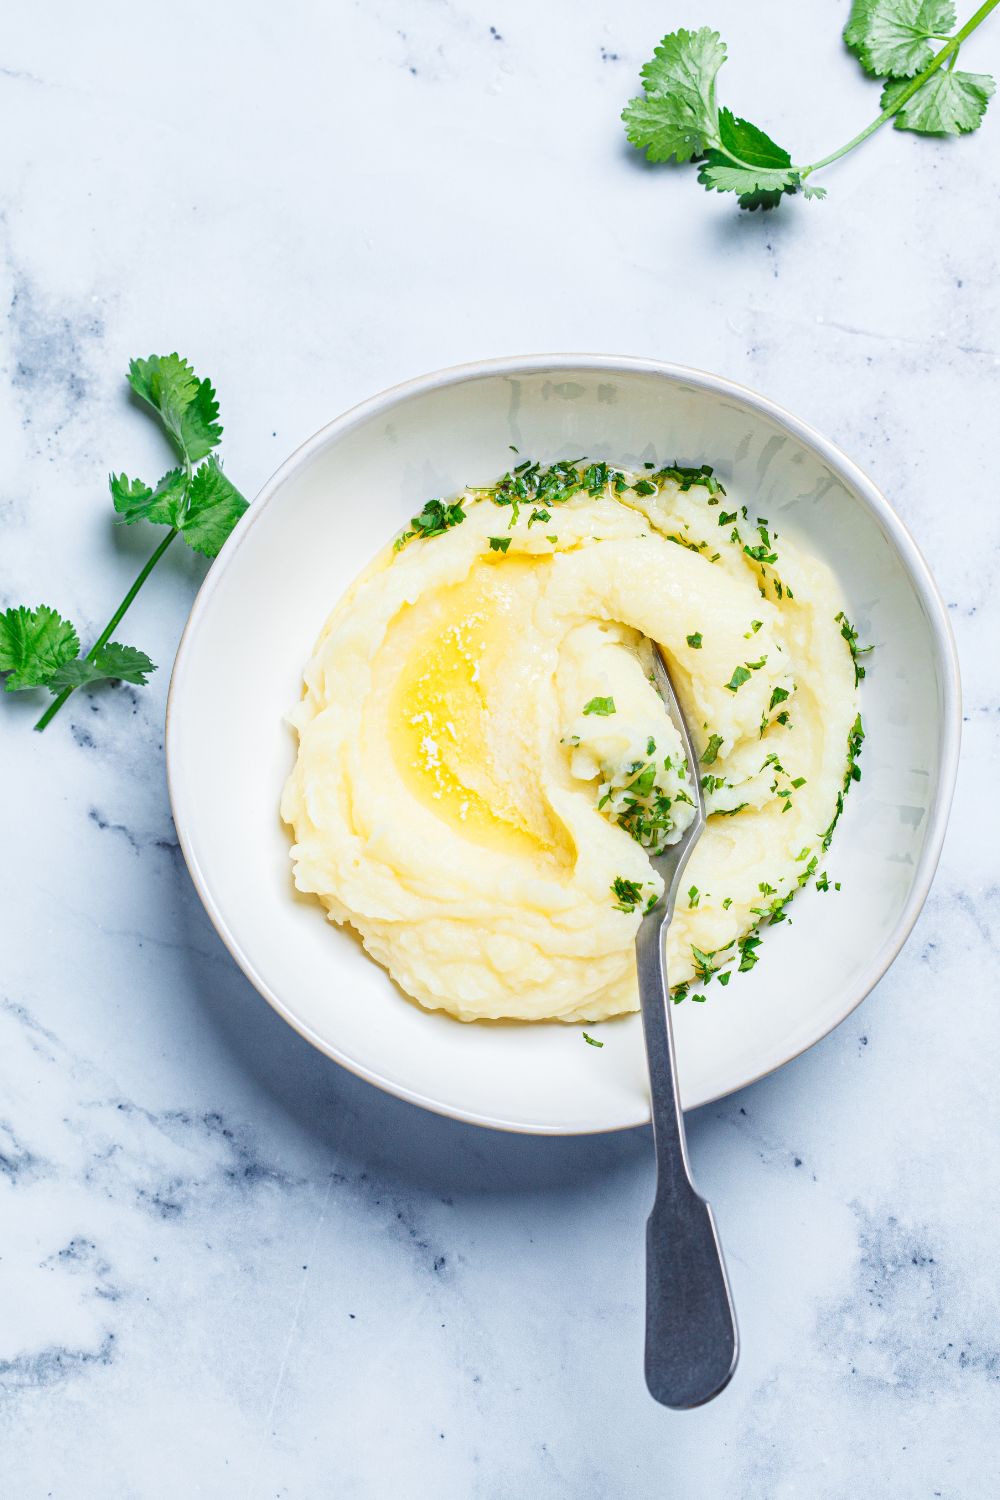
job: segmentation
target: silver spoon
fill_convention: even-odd
[[[688,764],[689,790],[695,805],[695,818],[680,840],[650,860],[664,882],[664,896],[643,918],[636,939],[638,983],[648,1064],[657,1177],[654,1204],[647,1222],[647,1291],[645,1373],[648,1390],[659,1403],[675,1409],[689,1409],[711,1400],[727,1386],[738,1360],[738,1335],[729,1285],[712,1209],[693,1186],[688,1159],[671,1024],[672,1005],[666,968],[666,937],[680,878],[706,820],[698,766],[688,728],[660,653],[654,644],[654,683],[681,737]]]

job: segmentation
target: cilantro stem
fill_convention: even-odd
[[[797,169],[801,181],[815,171],[832,163],[845,155],[862,143],[902,109],[935,72],[956,55],[962,43],[987,17],[1000,4],[1000,0],[985,0],[958,32],[953,35],[924,71],[913,78],[889,108],[885,109],[877,118],[842,147],[808,166]]]
[[[91,661],[109,641],[148,577],[167,549],[179,533],[178,528],[172,528],[146,562],[118,607],[85,658]],[[75,689],[67,688],[56,697],[34,726],[39,733],[44,730],[61,708]]]

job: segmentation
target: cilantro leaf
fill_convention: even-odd
[[[47,685],[53,693],[105,680],[123,680],[138,686],[145,686],[148,674],[157,669],[146,654],[132,647],[110,642],[93,653],[91,657],[78,657],[63,664],[50,678]]]
[[[622,115],[630,143],[646,151],[649,162],[663,162],[672,157],[682,164],[718,142],[718,120],[715,101],[715,78],[726,57],[726,48],[718,33],[706,27],[694,32],[681,29],[665,36],[654,51],[653,59],[640,70],[645,93],[630,101]]]
[[[934,55],[931,38],[947,36],[955,25],[956,15],[952,0],[854,0],[850,16],[843,32],[845,43],[856,55],[867,72],[875,76],[910,78],[928,66]]]
[[[129,480],[125,474],[109,476],[109,486],[115,508],[126,525],[141,520],[146,520],[154,523],[175,526],[183,510],[187,484],[186,474],[180,469],[173,469],[163,476],[154,490],[139,479]]]
[[[131,360],[128,378],[134,392],[155,409],[186,460],[192,464],[205,456],[221,441],[222,429],[218,422],[218,406],[210,380],[199,380],[188,362],[175,353],[163,356],[152,355],[147,360]]]
[[[223,429],[218,421],[219,409],[215,391],[209,380],[206,378],[200,381],[194,397],[182,414],[180,426],[180,437],[182,448],[192,463],[196,463],[211,452],[221,441]]]
[[[613,696],[595,697],[588,701],[581,712],[585,715],[609,716],[615,714],[616,710],[615,702]]]
[[[43,605],[32,611],[23,606],[11,608],[0,614],[0,673],[7,673],[5,687],[7,691],[15,691],[47,684],[53,675],[63,664],[77,656],[79,649],[79,639],[74,625],[49,607]]]
[[[719,111],[719,137],[721,149],[708,149],[698,173],[698,180],[709,190],[737,192],[742,209],[774,208],[784,193],[795,193],[799,185],[799,178],[788,153],[756,126],[736,116],[725,107]]]
[[[999,0],[986,0],[954,35],[955,11],[952,0],[853,0],[843,37],[868,73],[888,79],[879,116],[844,145],[809,164],[797,163],[762,130],[716,103],[716,82],[728,52],[718,32],[677,30],[664,37],[641,73],[644,93],[629,102],[622,115],[629,141],[647,154],[648,161],[697,161],[699,182],[709,191],[735,193],[742,210],[775,209],[787,194],[822,200],[826,189],[812,184],[812,174],[849,154],[892,119],[896,129],[934,135],[959,135],[977,129],[996,86],[990,76],[956,71],[958,47],[987,19]],[[752,558],[765,548],[746,549]]]
[[[197,469],[191,482],[187,509],[178,522],[184,540],[195,550],[209,557],[217,555],[228,536],[248,507],[248,502],[224,474],[215,456],[209,458]]]
[[[961,71],[941,69],[927,80],[893,117],[894,128],[925,134],[956,135],[973,131],[979,127],[996,87],[992,76]],[[889,109],[907,86],[905,79],[887,83],[881,98],[882,109]]]

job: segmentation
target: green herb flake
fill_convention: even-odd
[[[741,664],[735,668],[731,678],[725,686],[734,693],[751,678],[751,672]]]
[[[719,751],[723,743],[723,736],[715,733],[711,734],[707,745],[700,758],[701,765],[711,765],[715,763],[717,759]]]
[[[511,537],[504,537],[490,536],[488,539],[490,550],[506,554],[511,544]]]
[[[642,900],[642,882],[637,882],[617,875],[612,883],[610,890],[616,898],[615,908],[629,914],[633,913]]]
[[[702,649],[703,637],[699,631],[694,633],[687,635],[686,639],[689,646],[693,649]]]
[[[857,631],[847,618],[842,610],[835,617],[835,622],[841,625],[841,634],[847,643],[850,651],[855,675],[855,687],[859,686],[861,681],[866,675],[865,667],[860,659],[874,650],[872,645],[864,647],[858,645],[859,637]]]
[[[591,1046],[598,1048],[603,1048],[604,1042],[596,1039],[584,1031],[582,1034],[584,1041]]]
[[[593,697],[583,708],[583,715],[610,716],[616,713],[615,702],[613,696]]]

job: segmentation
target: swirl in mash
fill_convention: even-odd
[[[710,819],[693,853],[668,937],[668,971],[677,985],[753,964],[760,921],[780,919],[787,899],[812,875],[839,812],[861,738],[851,646],[835,581],[826,566],[749,520],[706,470],[632,474],[567,464],[522,466],[492,490],[467,492],[450,504],[434,500],[355,583],[330,615],[306,669],[304,697],[290,716],[299,734],[299,757],[282,796],[282,816],[293,827],[295,884],[320,898],[334,921],[356,927],[368,952],[419,1002],[461,1018],[597,1020],[638,1008],[633,941],[643,911],[662,891],[648,854],[679,838],[691,816],[690,775],[701,776]],[[686,766],[679,738],[648,676],[650,641],[660,643],[697,743],[699,766]]]

